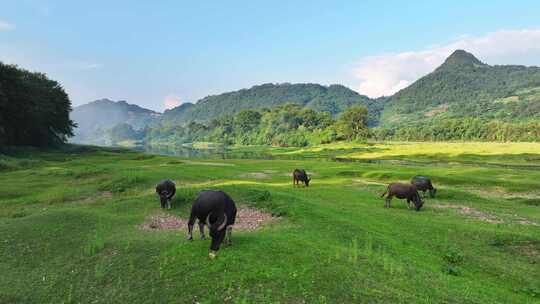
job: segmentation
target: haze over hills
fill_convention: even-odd
[[[252,87],[252,88],[205,97],[196,103],[186,103],[165,112],[161,115],[153,111],[129,104],[124,101],[114,102],[107,99],[98,100],[75,108],[71,117],[78,125],[73,142],[99,144],[97,143],[109,142],[107,130],[116,125],[125,123],[130,125],[135,129],[140,129],[153,122],[161,122],[169,125],[174,124],[184,125],[192,121],[204,122],[228,114],[234,114],[242,110],[251,109],[271,108],[288,103],[293,103],[319,111],[326,111],[336,115],[353,105],[362,105],[367,107],[369,111],[369,124],[372,126],[376,125],[382,103],[376,101],[360,94],[342,85],[325,86],[317,84],[286,84],[265,84]]]
[[[114,101],[107,99],[100,99],[80,106],[74,107],[71,113],[71,118],[77,125],[75,131],[75,135],[72,139],[73,142],[86,143],[102,143],[106,138],[105,134],[107,130],[119,124],[127,123],[135,129],[141,129],[159,118],[161,114],[151,110],[143,108],[137,105],[127,103],[126,101]]]
[[[140,129],[154,122],[158,125],[185,125],[192,121],[203,122],[247,109],[271,108],[288,103],[294,103],[318,111],[326,111],[336,116],[353,105],[362,105],[368,109],[368,125],[394,129],[429,124],[436,125],[440,120],[451,119],[473,118],[488,121],[494,120],[510,122],[520,122],[540,119],[540,68],[511,65],[490,66],[464,50],[456,50],[445,62],[431,73],[421,78],[406,88],[387,98],[371,99],[341,85],[324,86],[317,84],[263,84],[240,90],[206,97],[193,104],[186,103],[160,114],[122,101],[116,102],[105,99],[74,108],[72,118],[78,125],[74,141],[87,143],[89,138],[102,136],[103,130],[121,123],[127,123],[135,129]]]

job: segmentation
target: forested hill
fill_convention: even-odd
[[[198,121],[206,121],[228,114],[234,114],[245,109],[252,109],[271,108],[288,103],[294,103],[319,111],[326,111],[334,115],[338,114],[353,105],[363,105],[368,108],[370,116],[370,125],[375,124],[381,104],[342,85],[335,85],[325,86],[317,84],[285,84],[266,84],[254,86],[252,88],[205,97],[194,104],[185,104],[164,113],[164,120],[169,122],[186,123],[193,120]]]
[[[460,118],[473,117],[488,120],[495,119],[510,122],[520,122],[540,118],[540,68],[513,65],[493,66],[483,63],[473,55],[463,50],[457,50],[439,67],[433,72],[423,77],[411,85],[392,96],[386,103],[380,119],[381,125],[388,126],[413,125],[448,118]]]
[[[223,140],[243,142],[244,138],[230,138],[230,134],[211,133],[215,126],[228,121],[244,110],[256,110],[261,117],[269,112],[281,114],[284,121],[288,121],[287,115],[279,109],[287,104],[297,104],[297,112],[312,115],[308,110],[331,113],[323,121],[335,119],[354,105],[365,106],[368,111],[366,123],[370,127],[380,127],[372,130],[372,135],[379,139],[408,140],[523,140],[530,141],[537,140],[540,135],[525,130],[536,127],[540,120],[540,68],[512,65],[492,66],[478,60],[474,55],[462,50],[457,50],[437,69],[390,97],[371,99],[341,85],[297,84],[265,84],[246,89],[206,97],[193,104],[187,103],[161,114],[125,103],[102,100],[75,108],[72,117],[79,126],[74,141],[97,144],[107,144],[124,140],[163,141],[167,142],[193,140],[218,140],[220,134],[224,136]],[[333,123],[326,123],[324,128],[297,127],[287,130],[288,136],[300,129],[297,137],[301,143],[332,140],[327,134],[339,135],[337,131],[327,127]],[[319,134],[314,136],[304,134],[306,130]],[[153,121],[150,129],[140,130]],[[259,140],[259,136],[252,136],[251,141]],[[276,113],[263,109],[276,109]],[[228,130],[231,125],[221,126]],[[317,140],[303,140],[313,137]]]
[[[148,109],[143,108],[137,105],[127,103],[126,101],[112,101],[108,99],[101,99],[74,108],[71,114],[71,118],[77,125],[75,132],[74,142],[97,143],[102,139],[104,132],[113,127],[120,124],[128,124],[135,130],[143,128],[160,117],[161,114]]]

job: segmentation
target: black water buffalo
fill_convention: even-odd
[[[175,184],[173,181],[169,180],[164,180],[157,184],[156,188],[156,192],[158,195],[160,199],[162,209],[163,208],[171,209],[171,200],[174,195],[175,195],[176,191]]]
[[[418,193],[416,186],[411,184],[397,183],[393,183],[388,186],[386,191],[380,196],[383,197],[387,194],[385,202],[385,207],[390,208],[390,204],[393,197],[394,196],[400,199],[407,199],[407,204],[409,208],[411,207],[410,203],[413,202],[415,206],[415,210],[418,212],[423,205],[423,202]]]
[[[422,191],[424,196],[425,196],[425,192],[428,191],[431,198],[435,197],[435,196],[437,189],[433,187],[431,181],[428,177],[422,176],[416,176],[412,178],[411,183],[411,184],[415,185],[418,191]]]
[[[196,219],[198,219],[202,238],[204,235],[204,223],[208,225],[212,240],[210,248],[210,258],[215,258],[216,254],[225,238],[225,245],[231,245],[232,226],[235,222],[237,210],[234,201],[224,191],[205,190],[199,193],[193,204],[188,224],[188,240],[193,240],[192,231]]]
[[[299,185],[300,182],[303,182],[307,188],[309,185],[310,180],[311,182],[311,178],[309,178],[305,170],[301,169],[295,169],[293,172],[293,185]]]

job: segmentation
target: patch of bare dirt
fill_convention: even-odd
[[[139,229],[144,230],[178,230],[187,227],[187,220],[171,215],[163,213],[152,215],[147,218],[143,224],[139,225]]]
[[[522,218],[521,218],[517,220],[517,223],[523,225],[529,225],[536,226],[540,226],[538,223]]]
[[[424,114],[427,117],[431,117],[444,112],[448,109],[449,105],[447,102],[436,107],[429,111]]]
[[[261,171],[264,173],[269,174],[274,174],[279,173],[277,172],[279,171],[270,169],[266,169]]]
[[[214,166],[236,166],[233,164],[229,163],[211,162],[194,161],[188,160],[184,160],[184,163],[187,164],[197,165]]]
[[[466,191],[481,196],[491,198],[517,199],[540,199],[540,192],[518,192],[512,193],[507,191],[501,187],[492,187],[487,190],[473,189],[466,189]]]
[[[388,183],[384,183],[373,181],[366,180],[362,179],[353,179],[351,180],[355,183],[367,185],[375,185],[388,186]]]
[[[78,203],[83,204],[89,204],[101,199],[105,199],[112,198],[113,195],[112,192],[108,191],[100,191],[102,192],[98,192],[96,195],[85,198],[79,201],[78,202]]]
[[[468,216],[472,218],[476,219],[493,224],[500,224],[505,222],[503,220],[493,215],[486,212],[479,211],[473,208],[461,205],[433,205],[434,208],[443,209],[453,209],[457,210],[460,214]]]
[[[382,194],[384,190],[379,186],[387,186],[387,184],[360,179],[352,179],[352,183],[351,183],[347,186],[357,189],[361,189],[364,191],[366,191],[374,194],[378,197]]]
[[[307,173],[308,177],[314,177],[319,176],[319,174],[315,172],[307,171],[306,170],[306,175]],[[292,178],[293,173],[292,169],[290,172],[286,172],[282,173],[282,176],[287,176]]]
[[[246,173],[241,175],[241,177],[246,178],[262,179],[266,179],[270,178],[270,175],[264,172],[249,172],[251,173]]]
[[[240,207],[237,212],[236,223],[235,221],[234,229],[246,231],[251,231],[259,229],[263,224],[270,222],[276,219],[270,213],[264,212],[254,208],[244,207]]]
[[[447,205],[433,205],[434,208],[441,209],[453,209],[457,210],[461,214],[476,219],[493,224],[501,224],[506,222],[504,220],[492,214],[485,212],[477,210],[473,208],[461,205],[454,205],[451,204]],[[532,221],[522,217],[514,216],[516,217],[510,221],[522,225],[540,226],[538,223]]]
[[[538,258],[540,257],[540,251],[532,244],[525,244],[521,245],[518,245],[510,246],[511,249],[523,255],[533,259]]]
[[[232,230],[249,231],[254,231],[261,228],[264,224],[275,220],[276,218],[269,213],[261,211],[257,209],[248,207],[238,207],[235,224]],[[144,230],[179,230],[186,229],[188,220],[172,215],[164,213],[159,213],[147,217],[144,223],[138,226],[139,229]]]

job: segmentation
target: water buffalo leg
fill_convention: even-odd
[[[193,228],[193,224],[188,224],[188,235],[187,239],[189,240],[193,240],[192,232]]]
[[[198,226],[199,224],[200,236],[201,240],[205,240],[206,238],[204,232],[204,224],[205,226],[204,222],[200,222],[199,220]]]
[[[226,239],[225,244],[226,246],[230,246],[232,243],[232,238],[231,240],[232,232],[232,226],[229,226],[225,229],[227,229],[226,234]]]
[[[192,213],[192,215],[190,215],[190,218],[188,222],[188,240],[193,240],[193,238],[192,234],[193,228],[195,221],[195,217]]]

